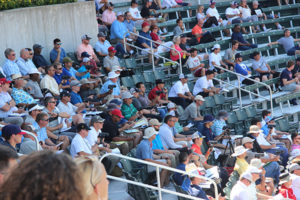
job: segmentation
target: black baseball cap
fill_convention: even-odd
[[[162,84],[166,83],[161,79],[157,79],[156,81],[156,85],[164,83]]]
[[[77,132],[80,132],[82,130],[91,130],[85,123],[81,123],[77,125]]]

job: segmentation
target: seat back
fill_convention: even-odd
[[[128,76],[126,77],[121,77],[121,79],[122,83],[125,87],[130,88],[134,87],[135,85],[132,78]]]
[[[216,104],[214,98],[215,97],[209,96],[207,97],[205,97],[205,101],[204,104],[205,102],[205,107],[208,108],[212,108],[216,106]]]
[[[137,61],[133,58],[127,58],[129,59],[125,59],[126,68],[129,69],[135,69],[137,65],[136,62]]]
[[[230,114],[229,112],[228,119],[227,120],[228,124],[234,124],[234,123],[238,122],[237,116],[236,116],[235,112],[231,112]]]
[[[153,71],[144,71],[143,73],[145,81],[145,82],[155,84],[155,77]]]
[[[154,73],[155,79],[159,79],[164,80],[166,79],[165,72],[164,71],[160,69],[158,70],[156,70],[158,69],[154,70]]]
[[[238,121],[243,121],[247,119],[247,115],[245,110],[243,109],[239,109],[235,111]]]
[[[136,75],[132,75],[133,80],[134,84],[135,84],[139,82],[145,83],[145,79],[143,75],[141,74],[134,74]]]
[[[221,94],[216,94],[213,96],[215,101],[216,105],[223,105],[225,102],[225,97]]]
[[[252,118],[256,117],[257,113],[256,109],[254,105],[250,106],[245,108],[246,114],[248,118]]]

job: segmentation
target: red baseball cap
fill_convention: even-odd
[[[142,25],[142,29],[143,28],[146,26],[150,26],[150,24],[146,21],[144,21]]]
[[[113,46],[112,46],[108,48],[108,51],[111,52],[116,53],[117,52]]]
[[[121,118],[125,118],[124,117],[119,109],[115,109],[110,112],[112,113],[110,114],[115,115]]]
[[[11,83],[11,81],[9,81],[5,78],[0,78],[0,84]]]

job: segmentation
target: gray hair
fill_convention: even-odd
[[[20,55],[21,57],[26,53],[24,52],[28,52],[28,49],[24,48],[20,50]]]
[[[176,43],[179,39],[180,41],[180,36],[175,36],[173,39],[173,43]]]
[[[10,48],[7,48],[4,52],[6,58],[8,58],[8,56],[12,53],[10,52],[14,52],[14,50]]]

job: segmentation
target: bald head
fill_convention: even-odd
[[[20,57],[24,59],[25,60],[27,60],[29,57],[29,51],[27,49],[23,48],[24,49],[21,49],[20,53]]]

